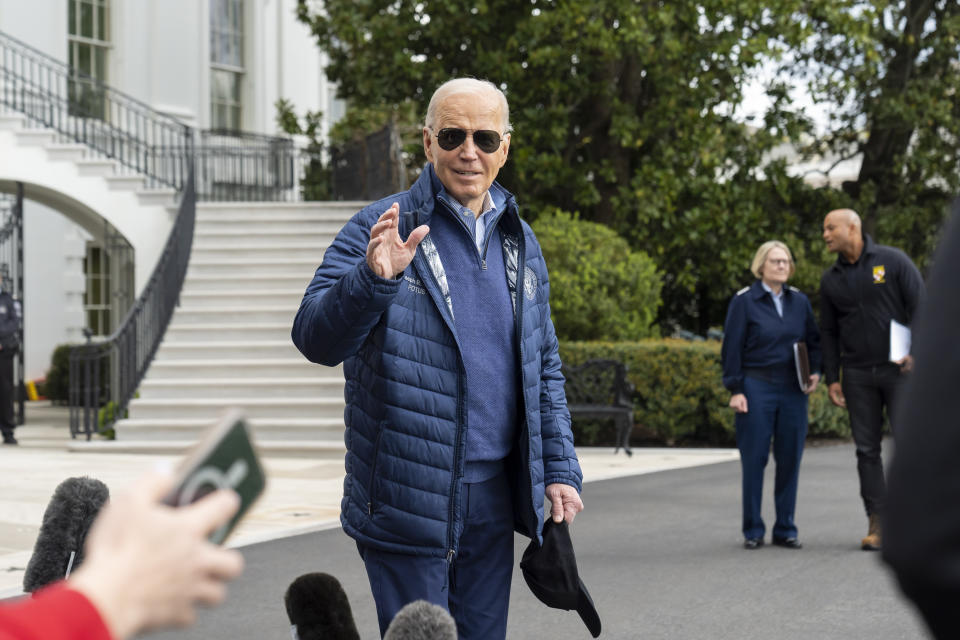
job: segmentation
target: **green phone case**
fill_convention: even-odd
[[[163,501],[172,506],[187,505],[220,488],[230,488],[239,495],[241,503],[237,512],[231,520],[210,535],[211,542],[223,543],[230,533],[260,495],[265,487],[266,477],[250,437],[243,414],[238,410],[231,410],[214,425],[181,463],[176,487]]]

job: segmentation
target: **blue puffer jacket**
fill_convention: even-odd
[[[460,504],[466,440],[466,375],[453,321],[447,279],[429,234],[419,246],[413,261],[398,279],[382,279],[372,272],[365,260],[370,228],[393,201],[400,204],[399,234],[405,239],[416,226],[430,223],[435,207],[447,206],[434,197],[442,186],[429,163],[411,189],[366,206],[347,223],[327,251],[301,302],[292,330],[293,341],[308,360],[330,366],[343,362],[345,375],[346,473],[340,516],[344,530],[361,543],[390,551],[451,558],[457,552],[462,523]],[[521,413],[525,419],[518,427],[518,441],[511,464],[516,529],[526,535],[540,537],[544,516],[544,488],[550,483],[564,483],[581,490],[582,474],[574,450],[556,337],[550,316],[548,276],[540,248],[529,226],[521,220],[512,195],[508,195],[506,210],[499,221],[508,280],[517,321],[522,378]]]

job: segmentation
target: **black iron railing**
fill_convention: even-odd
[[[127,171],[145,176],[147,187],[168,186],[180,191],[185,187],[188,163],[193,150],[193,134],[190,127],[4,33],[0,32],[0,104],[25,115],[30,124],[42,126],[57,133],[61,141],[70,141],[85,145],[92,157],[106,157],[114,160]]]
[[[100,430],[107,429],[125,415],[128,405],[145,374],[162,339],[177,304],[189,261],[194,231],[196,201],[193,172],[188,170],[186,185],[181,194],[178,216],[160,258],[146,286],[116,331],[102,342],[92,342],[73,348],[70,353],[69,398],[71,436],[85,435],[87,439]]]

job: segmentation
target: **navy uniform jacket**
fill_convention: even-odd
[[[722,347],[723,385],[734,394],[743,392],[744,369],[762,369],[783,372],[785,379],[789,379],[789,372],[795,372],[793,344],[803,340],[807,346],[812,374],[821,371],[820,335],[809,300],[802,292],[791,286],[783,286],[783,318],[778,314],[772,297],[762,286],[761,281],[757,280],[750,286],[740,290],[731,300],[724,327],[724,337]]]
[[[924,282],[919,271],[909,258],[900,249],[876,244],[869,235],[864,234],[864,245],[861,255],[853,265],[840,254],[834,264],[825,271],[821,279],[821,325],[823,330],[825,375],[827,384],[839,381],[839,366],[868,367],[884,364],[889,361],[889,332],[891,318],[906,326],[912,323],[924,293]]]

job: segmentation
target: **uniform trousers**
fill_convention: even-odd
[[[850,418],[851,430],[856,446],[857,464],[861,494],[867,514],[882,514],[886,491],[881,449],[884,408],[888,416],[892,416],[897,393],[902,378],[899,366],[892,362],[872,367],[844,367],[842,373],[842,388]]]
[[[462,500],[464,523],[457,553],[451,563],[445,558],[394,553],[359,544],[358,548],[365,565],[376,606],[381,637],[398,611],[412,601],[422,599],[446,608],[456,621],[460,640],[482,639],[493,640],[505,638],[508,608],[514,561],[513,511],[510,490],[506,473],[501,473],[492,479],[463,485]]]
[[[773,382],[757,379],[746,375],[742,389],[747,399],[748,412],[737,414],[735,420],[737,445],[740,452],[742,471],[742,531],[745,539],[763,538],[766,530],[761,514],[764,472],[769,456],[772,440],[774,458],[776,465],[774,493],[776,520],[773,530],[774,538],[797,538],[797,529],[794,520],[800,464],[807,432],[807,396],[801,392],[795,379]]]
[[[0,431],[4,438],[12,438],[16,427],[14,413],[14,355],[0,356]]]

